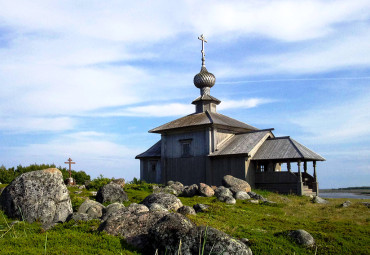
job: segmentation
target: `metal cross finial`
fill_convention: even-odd
[[[67,163],[66,161],[65,164],[69,164],[69,178],[71,178],[71,164],[75,164],[75,163],[74,161],[73,163],[71,158],[69,158]]]
[[[201,49],[202,57],[202,66],[205,66],[205,57],[204,46],[204,42],[208,43],[207,42],[205,38],[204,38],[203,34],[199,36],[198,39],[202,41],[202,51]]]

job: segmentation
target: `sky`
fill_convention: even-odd
[[[201,33],[206,37],[205,52],[207,69],[216,76],[216,84],[211,90],[211,95],[221,100],[218,112],[262,129],[273,128],[276,136],[289,136],[326,158],[326,162],[319,162],[317,166],[320,188],[332,188],[370,185],[370,0],[330,0],[180,1],[67,1],[42,1],[0,0],[0,164],[7,167],[43,163],[66,167],[64,163],[70,156],[76,163],[72,169],[85,171],[94,178],[101,174],[107,177],[124,178],[128,181],[140,176],[139,161],[134,158],[160,139],[159,134],[149,134],[148,130],[195,111],[192,101],[200,95],[193,83],[193,78],[201,69],[201,43],[197,38]]]

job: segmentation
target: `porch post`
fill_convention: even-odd
[[[304,161],[304,173],[307,173],[307,161]]]
[[[298,175],[299,179],[298,177],[297,194],[299,195],[303,195],[303,188],[302,175],[300,165],[301,161],[300,160],[297,162],[298,168]]]
[[[290,161],[287,161],[287,169],[290,173],[291,172],[291,168]]]
[[[317,181],[316,166],[316,161],[313,161],[313,167],[314,171],[313,175],[314,179],[313,187],[313,191],[316,192],[316,195],[319,196],[319,183]]]

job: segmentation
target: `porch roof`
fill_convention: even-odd
[[[146,151],[136,156],[135,159],[146,158],[152,158],[161,157],[161,140],[160,140],[156,143]]]
[[[289,137],[277,137],[275,138],[267,139],[258,150],[254,156],[253,156],[252,160],[299,160],[320,161],[325,161],[325,158],[307,148],[293,139]]]

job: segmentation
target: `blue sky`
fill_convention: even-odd
[[[128,180],[139,176],[139,161],[133,158],[161,138],[156,134],[148,134],[148,130],[194,111],[191,101],[200,94],[192,82],[201,65],[201,44],[197,37],[203,33],[209,42],[205,45],[207,69],[216,75],[216,83],[210,93],[222,101],[219,112],[260,128],[274,128],[277,136],[290,136],[325,157],[328,161],[318,163],[318,175],[321,188],[370,185],[370,2],[357,0],[261,1],[75,1],[0,1],[0,163],[8,167],[36,163],[54,163],[61,166],[69,156],[78,163],[73,168],[86,171],[92,176],[123,177]]]

